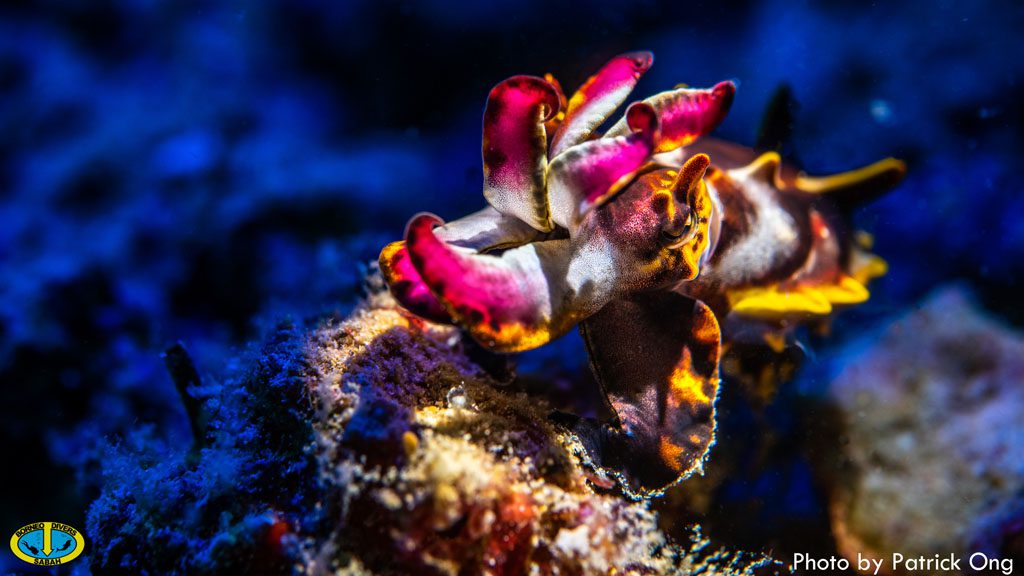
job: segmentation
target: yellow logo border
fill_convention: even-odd
[[[33,522],[17,529],[12,536],[10,542],[10,546],[12,551],[18,558],[27,563],[35,565],[48,566],[55,566],[65,564],[70,562],[77,558],[84,551],[85,543],[85,538],[80,530],[64,523],[54,522]],[[71,528],[76,533],[72,536],[76,542],[76,548],[69,554],[62,557],[50,559],[45,557],[39,558],[29,555],[22,551],[18,545],[20,538],[17,533],[27,528],[32,527],[38,524],[43,524],[43,530],[54,530],[54,525],[57,524]],[[44,563],[40,564],[36,560],[44,560]],[[57,530],[66,533],[65,530]]]

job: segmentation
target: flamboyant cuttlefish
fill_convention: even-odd
[[[866,301],[868,280],[885,272],[884,262],[869,253],[848,226],[847,206],[893,187],[905,173],[904,163],[890,158],[848,173],[817,178],[782,165],[777,152],[762,153],[720,141],[698,140],[724,120],[736,90],[730,81],[705,89],[678,88],[629,105],[624,117],[599,137],[593,133],[622,104],[654,58],[649,52],[623,54],[611,60],[567,101],[553,77],[515,76],[491,89],[483,119],[484,209],[447,224],[431,214],[418,214],[408,224],[405,240],[384,247],[379,265],[394,297],[407,309],[428,320],[458,324],[483,346],[500,353],[535,349],[579,325],[614,422],[603,423],[580,417],[571,425],[594,466],[616,478],[627,496],[652,496],[700,469],[713,440],[722,342],[753,335],[775,341],[800,322],[828,317],[836,306]]]

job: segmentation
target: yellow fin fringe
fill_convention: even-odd
[[[787,289],[777,285],[768,287],[748,289],[730,295],[731,310],[739,314],[765,319],[777,319],[787,316],[824,316],[831,313],[834,305],[846,305],[862,303],[868,299],[870,295],[863,282],[851,276],[843,275],[836,284],[805,285]]]

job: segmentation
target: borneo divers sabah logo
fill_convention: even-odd
[[[70,526],[57,522],[38,522],[24,526],[16,531],[10,541],[11,549],[17,557],[26,562],[37,565],[46,566],[53,566],[63,564],[71,561],[78,557],[84,550],[85,542],[83,535],[78,531]]]

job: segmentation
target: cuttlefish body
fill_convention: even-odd
[[[624,117],[598,138],[593,132],[621,105],[654,58],[648,53],[627,53],[611,60],[567,101],[554,78],[516,76],[497,85],[490,93],[483,120],[484,194],[488,207],[448,224],[429,214],[416,215],[408,224],[405,240],[386,246],[379,263],[393,296],[408,310],[431,321],[457,324],[484,346],[496,352],[517,352],[539,347],[579,325],[613,419],[610,423],[577,417],[570,424],[596,469],[617,479],[624,493],[633,497],[650,496],[700,470],[713,441],[723,335],[755,333],[775,340],[801,322],[829,317],[835,307],[867,300],[866,282],[886,269],[847,226],[846,207],[895,186],[905,172],[904,164],[891,158],[839,176],[814,178],[782,165],[776,152],[761,153],[722,142],[698,139],[712,131],[726,116],[736,90],[725,81],[709,89],[678,88],[629,105]]]

